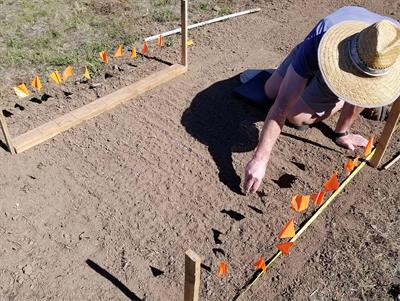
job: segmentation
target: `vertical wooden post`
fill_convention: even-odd
[[[194,251],[188,250],[185,254],[185,273],[184,296],[184,301],[199,301],[200,283],[200,279],[201,259]]]
[[[5,118],[4,117],[1,111],[0,112],[0,124],[5,140],[9,150],[11,154],[15,154],[15,151],[12,142],[11,136],[9,133]]]
[[[188,65],[188,49],[187,45],[188,35],[188,0],[181,0],[181,63],[182,65],[187,67]]]
[[[383,131],[379,140],[375,153],[370,162],[371,167],[376,167],[380,164],[389,143],[399,121],[400,113],[400,96],[393,104]]]

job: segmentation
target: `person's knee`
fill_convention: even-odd
[[[292,115],[294,114],[289,114],[286,119],[293,125],[297,126],[301,126],[307,124],[308,124],[305,119],[305,118],[300,115],[302,114]]]

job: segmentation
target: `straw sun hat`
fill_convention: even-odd
[[[397,99],[400,94],[400,29],[389,21],[385,20],[370,25],[356,21],[345,21],[334,26],[326,32],[321,41],[318,52],[318,60],[320,69],[324,79],[330,89],[341,99],[351,104],[362,107],[370,108],[388,105]]]

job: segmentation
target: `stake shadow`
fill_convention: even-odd
[[[121,281],[111,274],[106,270],[88,258],[86,261],[87,265],[102,276],[108,280],[114,285],[128,298],[132,301],[144,301],[140,298],[121,282]]]

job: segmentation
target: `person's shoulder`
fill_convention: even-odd
[[[367,9],[363,7],[357,6],[345,6],[336,10],[329,15],[325,18],[326,22],[330,24],[331,26],[344,21],[359,21],[371,24],[381,20],[385,19],[390,21],[399,27],[399,22],[389,17],[380,15]]]

